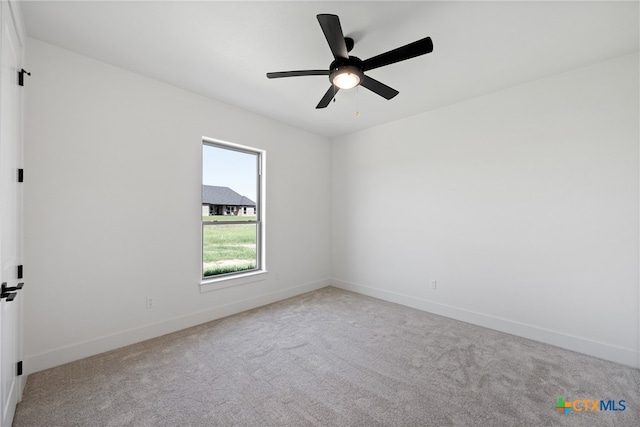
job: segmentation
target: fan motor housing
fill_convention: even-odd
[[[364,77],[364,74],[362,70],[362,61],[356,57],[351,56],[347,59],[341,58],[337,59],[331,63],[330,68],[329,80],[333,85],[334,78],[337,74],[348,73],[357,75],[360,81],[362,81]]]

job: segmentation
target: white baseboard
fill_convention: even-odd
[[[387,301],[480,326],[552,345],[562,348],[637,368],[640,368],[640,352],[625,348],[586,339],[493,316],[438,303],[414,297],[385,290],[378,289],[337,279],[332,279],[332,286]]]
[[[38,354],[25,357],[25,374],[29,374],[122,347],[140,342],[228,316],[269,304],[328,286],[332,283],[329,279],[324,279],[239,301],[222,306],[170,319],[165,321],[104,336]]]

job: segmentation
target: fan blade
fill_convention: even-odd
[[[388,100],[396,96],[400,92],[372,78],[365,75],[363,79],[359,84]]]
[[[363,71],[366,71],[412,58],[418,56],[429,53],[433,51],[433,45],[430,37],[425,38],[414,42],[387,52],[368,59],[363,61],[362,66]]]
[[[349,58],[346,44],[338,15],[326,14],[318,14],[317,18],[325,36],[334,57],[336,59],[342,58],[347,59]]]
[[[316,109],[326,108],[331,101],[339,90],[338,86],[332,85],[327,91],[316,107]]]
[[[289,77],[300,76],[306,76],[325,75],[329,75],[331,71],[327,70],[302,70],[298,71],[274,72],[270,72],[265,75],[270,79],[275,78]]]

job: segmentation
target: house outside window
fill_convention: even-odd
[[[264,267],[263,233],[264,229],[261,212],[262,195],[262,164],[264,157],[264,151],[249,147],[237,145],[215,140],[203,139],[202,151],[202,277],[204,281],[214,279],[234,278],[244,274],[262,271]]]

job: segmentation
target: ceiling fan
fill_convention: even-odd
[[[367,71],[429,53],[433,51],[433,46],[431,38],[427,37],[365,60],[349,55],[354,45],[354,40],[349,37],[344,37],[338,15],[320,14],[317,17],[335,60],[330,64],[329,69],[321,70],[309,70],[274,72],[266,73],[268,79],[276,78],[302,76],[327,75],[332,84],[316,107],[316,109],[325,108],[335,96],[339,89],[350,89],[356,86],[361,85],[388,100],[396,96],[400,92],[364,74]]]

